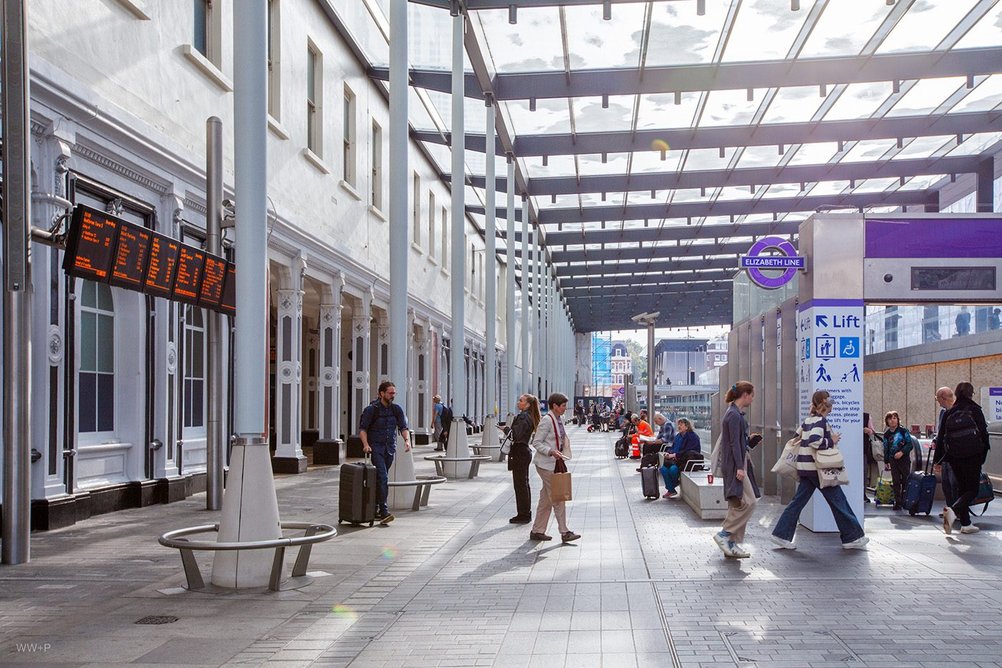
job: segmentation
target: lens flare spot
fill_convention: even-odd
[[[666,152],[670,149],[668,142],[662,139],[654,139],[651,144],[651,149],[655,151]]]
[[[388,560],[392,560],[396,559],[397,555],[397,551],[394,547],[390,546],[384,546],[381,555],[383,559]]]
[[[353,622],[358,619],[358,614],[349,607],[343,604],[336,604],[331,611],[335,617]]]

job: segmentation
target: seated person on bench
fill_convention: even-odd
[[[667,489],[662,498],[673,499],[679,496],[677,489],[682,472],[689,461],[702,461],[701,445],[699,438],[692,428],[691,422],[686,418],[679,418],[677,422],[677,431],[671,448],[665,453],[664,462],[660,469]]]

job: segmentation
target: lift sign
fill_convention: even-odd
[[[750,279],[758,285],[766,289],[778,289],[792,280],[798,270],[802,271],[806,269],[806,259],[802,256],[797,255],[797,251],[793,244],[786,240],[779,237],[766,237],[759,240],[749,249],[748,254],[740,258],[740,267],[747,270]],[[763,270],[778,270],[782,272],[778,275],[766,275]],[[778,254],[763,255],[768,250],[777,251]]]

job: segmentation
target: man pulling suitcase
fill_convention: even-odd
[[[359,434],[365,453],[371,453],[373,465],[377,468],[377,508],[375,518],[385,525],[394,519],[387,506],[388,492],[388,470],[392,465],[395,453],[397,430],[402,435],[405,445],[405,451],[410,451],[409,431],[406,417],[401,407],[393,402],[396,392],[394,383],[385,380],[378,387],[378,398],[364,409],[360,419],[360,430]]]

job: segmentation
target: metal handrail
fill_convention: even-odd
[[[311,534],[303,536],[253,541],[231,542],[175,540],[185,536],[219,531],[218,523],[180,529],[167,532],[158,537],[158,542],[166,547],[178,549],[221,551],[232,550],[265,549],[283,547],[293,547],[326,541],[338,535],[336,528],[330,525],[305,522],[280,522],[281,530],[309,530],[313,528],[320,529],[321,533]]]
[[[269,590],[279,591],[281,583],[281,571],[284,561],[285,548],[290,547],[300,547],[292,572],[292,577],[300,577],[306,575],[313,544],[331,539],[337,535],[337,530],[331,525],[307,522],[280,522],[280,530],[304,530],[306,535],[266,540],[236,542],[190,541],[184,536],[219,531],[219,523],[184,528],[166,532],[158,537],[158,541],[162,546],[179,549],[189,590],[203,590],[205,585],[193,553],[197,550],[216,551],[275,549],[275,554],[269,579]]]

